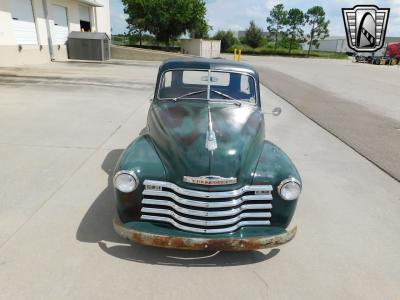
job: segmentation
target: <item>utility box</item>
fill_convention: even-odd
[[[95,32],[84,32],[74,31],[69,34],[67,43],[68,51],[68,58],[71,59],[83,60],[104,61],[110,59],[110,40],[109,36],[105,33]]]
[[[221,40],[213,40],[193,39],[181,39],[181,51],[183,54],[187,54],[207,58],[215,58],[220,57],[221,49]]]

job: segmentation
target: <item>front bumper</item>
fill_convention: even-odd
[[[123,224],[119,218],[115,217],[113,221],[114,228],[118,235],[128,240],[136,242],[140,244],[158,247],[188,250],[232,251],[245,251],[276,247],[285,244],[293,239],[297,231],[297,226],[288,231],[283,229],[275,227],[264,227],[260,228],[256,227],[243,228],[239,231],[233,234],[214,235],[205,237],[205,235],[193,234],[166,227],[159,227],[151,223],[145,222],[130,222]]]

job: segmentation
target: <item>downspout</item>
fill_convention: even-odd
[[[46,21],[46,25],[48,40],[49,52],[51,60],[51,61],[55,61],[53,49],[53,44],[50,27],[50,21],[49,16],[48,5],[47,0],[42,0],[44,12],[45,17]]]

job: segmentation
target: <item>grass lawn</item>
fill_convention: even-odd
[[[265,47],[256,48],[254,49],[246,45],[240,45],[235,45],[228,49],[227,53],[233,53],[235,48],[242,49],[242,54],[249,55],[276,55],[280,56],[301,57],[307,57],[307,51],[300,49],[293,49],[289,55],[288,49],[283,48],[279,48],[275,51],[273,48]],[[340,59],[347,59],[348,56],[344,53],[333,52],[311,51],[309,57],[321,58]]]

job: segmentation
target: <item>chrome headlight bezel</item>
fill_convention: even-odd
[[[130,193],[134,191],[138,188],[139,184],[139,180],[137,176],[134,171],[128,170],[120,170],[122,171],[118,171],[114,176],[113,181],[114,188],[123,193]],[[127,189],[121,189],[121,186],[119,186],[117,180],[120,175],[126,175],[131,177],[133,184],[132,186]]]
[[[287,201],[292,201],[298,199],[300,195],[302,190],[302,186],[299,180],[296,179],[292,177],[291,177],[284,180],[278,185],[277,189],[279,196],[283,199]],[[289,198],[284,196],[282,189],[284,189],[289,184],[293,184],[297,186],[298,188],[297,196],[296,194],[294,198],[294,196]]]

